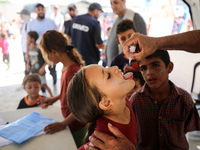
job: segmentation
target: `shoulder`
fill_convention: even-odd
[[[175,99],[175,101],[178,101],[184,105],[187,109],[192,108],[193,108],[194,104],[194,102],[190,94],[185,90],[179,87],[178,87],[170,81],[171,83],[172,91],[172,95]]]
[[[48,18],[46,18],[45,17],[44,22],[54,23],[54,21]]]

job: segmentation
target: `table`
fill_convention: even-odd
[[[14,143],[4,146],[0,148],[2,150],[49,150],[54,150],[58,149],[59,150],[63,149],[72,150],[76,150],[77,148],[75,144],[74,140],[70,131],[68,127],[66,129],[56,133],[50,135],[46,134],[31,138],[21,144]],[[50,106],[46,109],[43,109],[39,107],[36,107],[24,109],[20,109],[13,111],[4,112],[0,112],[0,117],[2,117],[3,118],[5,122],[9,122],[10,123],[15,121],[33,112],[37,112],[44,115],[57,121],[61,121],[63,120],[63,116],[62,116],[60,107],[54,106]]]

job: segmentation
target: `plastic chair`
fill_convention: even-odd
[[[191,88],[191,95],[193,92],[194,84],[195,80],[196,70],[197,68],[200,64],[200,62],[197,62],[194,66],[193,74],[193,78]],[[196,105],[200,105],[200,92],[197,97],[197,99],[195,98],[194,100],[196,101]]]

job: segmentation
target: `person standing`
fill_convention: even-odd
[[[53,20],[54,20],[55,24],[56,24],[59,31],[61,31],[61,29],[63,25],[64,21],[64,17],[59,11],[59,7],[56,5],[54,5],[54,9],[53,10],[54,12],[50,15],[50,19]]]
[[[58,30],[57,26],[56,25],[53,20],[45,18],[45,9],[43,4],[39,3],[35,6],[35,10],[37,14],[37,18],[29,23],[28,22],[27,33],[30,31],[36,31],[39,35],[40,38],[42,34],[48,30],[53,29]],[[56,65],[52,66],[54,67],[49,66],[49,70],[51,75],[52,75],[53,79],[53,85],[56,85],[57,81],[57,74],[55,68],[56,70]],[[28,60],[29,59],[28,54],[28,48],[27,50],[26,56],[26,60]],[[40,40],[37,40],[37,45],[39,41]],[[27,42],[27,47],[27,49],[28,47],[29,46]]]
[[[30,11],[26,9],[22,9],[21,12],[17,13],[20,14],[20,17],[23,22],[21,29],[21,37],[22,35],[21,41],[21,45],[23,53],[23,56],[25,64],[25,72],[24,70],[25,76],[29,74],[29,73],[26,69],[27,62],[25,56],[26,56],[27,44],[27,29],[28,23],[30,20]]]
[[[76,15],[77,14],[77,10],[76,5],[72,4],[71,3],[68,7],[68,12],[71,18],[71,19],[64,22],[64,32],[67,36],[69,40],[71,37],[71,23],[73,19]]]
[[[122,20],[127,19],[133,20],[135,23],[136,28],[137,32],[138,32],[145,35],[147,34],[145,21],[144,20],[139,14],[129,9],[127,9],[125,4],[126,2],[126,0],[110,0],[111,6],[114,13],[118,15],[118,17],[116,18],[110,31],[109,37],[107,41],[106,50],[105,49],[106,53],[107,66],[110,66],[112,61],[113,57],[122,52],[122,47],[118,46],[117,41],[116,43],[117,37],[116,32],[115,32],[117,24]]]
[[[101,30],[99,21],[97,20],[100,15],[101,11],[102,13],[102,8],[100,4],[96,3],[92,3],[89,7],[88,9],[88,13],[81,15],[75,17],[72,22],[71,35],[71,39],[72,43],[81,55],[86,64],[86,65],[93,64],[98,64],[98,63],[100,59],[100,53],[99,49],[103,49],[104,51],[104,46],[103,42],[101,38]]]

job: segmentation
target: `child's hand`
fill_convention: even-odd
[[[124,65],[123,71],[124,69],[124,73],[135,70],[131,65],[130,67],[127,63],[125,67]]]
[[[44,68],[40,68],[38,73],[41,75],[43,75],[45,70]]]
[[[28,63],[26,66],[26,69],[29,73],[30,71],[30,65]]]
[[[52,99],[50,98],[45,97],[41,97],[38,101],[37,105],[38,103],[40,107],[44,108],[48,108],[48,106],[53,104],[54,103]]]
[[[59,131],[63,130],[67,127],[61,122],[55,122],[57,123],[53,123],[48,125],[44,128],[44,132],[47,134],[52,134]]]

